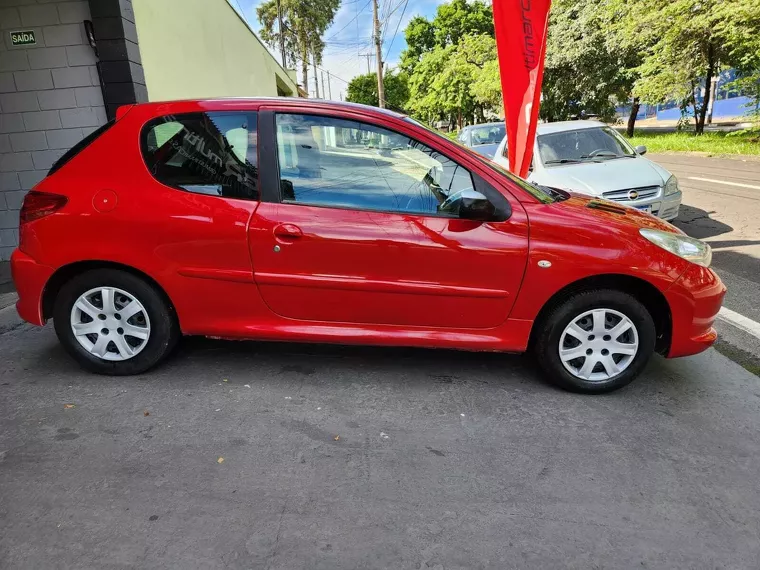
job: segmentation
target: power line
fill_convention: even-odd
[[[369,5],[372,0],[368,0],[364,7],[350,20],[346,24],[346,25],[336,32],[326,40],[324,41],[328,41],[334,38],[339,34],[346,28],[355,20],[357,19],[359,14],[363,12]]]
[[[393,35],[389,46],[386,52],[385,58],[387,61],[389,54],[397,36],[400,25],[403,19],[404,14],[408,5],[408,0],[405,0],[405,4],[399,19],[397,25],[396,29]]]

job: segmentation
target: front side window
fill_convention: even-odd
[[[281,193],[284,201],[313,205],[428,215],[459,216],[458,206],[463,202],[457,198],[473,191],[473,182],[469,171],[437,151],[404,135],[364,123],[342,119],[310,115],[278,114],[276,118],[277,146],[280,174]]]
[[[257,113],[221,112],[217,113],[198,113],[164,116],[149,122],[142,130],[142,153],[148,169],[157,180],[169,186],[196,193],[240,199],[258,200],[257,140]]]
[[[619,134],[609,127],[594,127],[539,135],[537,139],[539,152],[543,164],[550,166],[560,164],[614,159],[635,156],[635,152],[630,146]]]

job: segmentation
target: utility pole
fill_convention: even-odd
[[[371,54],[359,54],[359,57],[363,57],[367,58],[367,74],[371,73],[370,72],[370,59],[374,56]]]
[[[322,85],[322,94],[323,98],[326,98],[327,96],[325,86],[324,72],[323,69],[321,73]]]
[[[331,84],[330,73],[328,69],[327,73],[328,79],[328,97],[331,101],[332,98],[331,93]]]
[[[378,17],[378,0],[373,0],[373,14],[374,38],[376,53],[377,74],[378,90],[378,105],[381,109],[385,107],[383,76],[383,67],[381,49],[381,42],[380,23]]]
[[[279,43],[281,55],[283,69],[286,69],[286,59],[284,38],[283,29],[282,17],[281,10],[281,4],[280,0],[276,0],[276,4],[278,23],[279,39]]]

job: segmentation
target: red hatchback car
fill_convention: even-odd
[[[416,346],[484,351],[522,352],[532,348],[548,378],[568,390],[606,392],[627,384],[641,372],[654,350],[668,357],[691,355],[708,348],[717,338],[712,326],[726,289],[709,266],[710,247],[652,216],[616,204],[531,185],[402,115],[358,105],[281,98],[190,101],[122,106],[115,119],[69,150],[26,198],[21,213],[21,244],[12,257],[12,271],[19,295],[18,312],[25,320],[40,326],[52,317],[59,340],[78,362],[94,372],[117,375],[142,373],[166,357],[182,334],[229,338]]]

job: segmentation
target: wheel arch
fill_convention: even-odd
[[[61,288],[66,283],[74,277],[88,271],[99,269],[112,269],[124,271],[144,280],[156,289],[168,304],[178,322],[179,317],[172,301],[166,291],[154,278],[142,271],[132,266],[116,262],[100,260],[85,260],[71,263],[58,268],[48,280],[43,290],[42,301],[42,315],[44,320],[51,318],[55,301]]]
[[[555,293],[544,305],[539,312],[531,329],[530,344],[534,344],[536,331],[541,329],[541,324],[553,310],[571,296],[581,292],[596,289],[611,289],[625,292],[633,296],[644,305],[654,321],[657,338],[655,351],[661,354],[667,354],[671,343],[672,327],[672,318],[670,306],[664,294],[655,286],[646,280],[628,275],[620,274],[602,274],[588,277],[578,280],[567,285]]]

